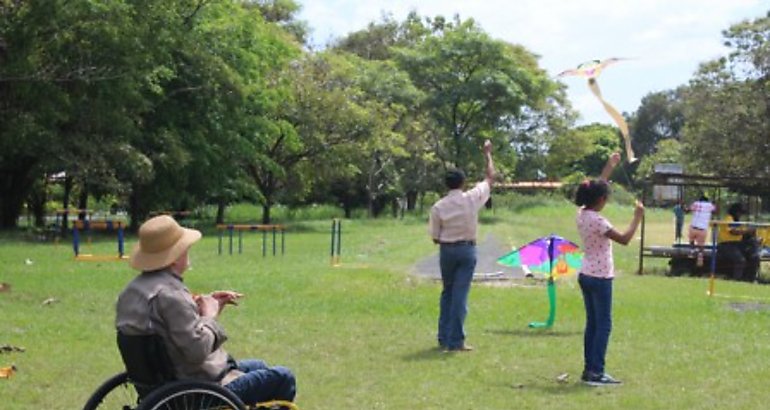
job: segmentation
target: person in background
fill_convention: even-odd
[[[731,222],[741,222],[742,216],[746,213],[744,206],[740,203],[735,203],[730,206],[724,219],[725,224],[719,224],[717,254],[717,259],[725,261],[732,278],[736,280],[751,282],[756,280],[760,262],[759,253],[759,246],[754,228],[739,224],[731,224]]]
[[[699,199],[691,204],[688,209],[693,214],[690,224],[688,235],[689,242],[691,246],[695,246],[696,253],[696,265],[702,268],[704,256],[703,252],[707,237],[708,227],[711,219],[712,213],[716,210],[716,206],[711,203],[705,194],[702,194]]]
[[[454,169],[447,171],[445,182],[449,192],[431,207],[429,225],[429,233],[434,243],[440,246],[439,254],[442,283],[437,336],[439,347],[449,352],[467,352],[474,349],[465,343],[466,336],[464,328],[464,322],[467,315],[467,301],[476,264],[476,247],[478,216],[479,211],[489,199],[495,171],[491,154],[492,146],[488,139],[484,144],[483,150],[486,163],[485,172],[485,179],[466,192],[462,190],[465,182],[465,175],[462,170]]]
[[[613,169],[620,162],[620,153],[612,153],[599,179],[582,182],[578,188],[574,202],[579,206],[576,220],[577,228],[583,244],[584,257],[578,280],[582,292],[586,314],[586,322],[584,334],[584,368],[580,379],[585,383],[592,386],[608,386],[617,385],[621,383],[605,371],[605,358],[612,326],[612,298],[613,280],[615,276],[612,243],[616,242],[626,246],[630,242],[643,217],[644,206],[637,200],[631,224],[622,232],[617,231],[609,221],[599,213],[604,209],[609,197],[610,189],[607,180]]]

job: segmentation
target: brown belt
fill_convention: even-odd
[[[475,246],[477,241],[473,240],[460,240],[462,241],[448,242],[440,242],[441,245],[452,246],[461,246],[466,245]]]

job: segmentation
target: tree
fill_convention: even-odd
[[[548,153],[547,168],[549,176],[560,178],[576,174],[587,175],[599,175],[603,168],[610,154],[620,150],[620,140],[617,128],[604,124],[592,124],[579,127],[573,131],[561,134],[553,140]]]
[[[288,189],[289,175],[305,163],[311,163],[315,174],[339,157],[348,160],[350,156],[338,157],[339,150],[351,145],[357,148],[362,141],[368,140],[383,118],[370,110],[369,103],[359,85],[357,60],[351,60],[348,56],[333,52],[309,54],[294,62],[277,82],[286,85],[287,91],[282,101],[265,114],[257,147],[253,154],[242,158],[244,168],[255,183],[260,193],[263,210],[262,221],[268,224],[270,220],[270,210],[277,200],[281,192]]]
[[[283,29],[294,37],[296,41],[303,44],[306,43],[309,28],[307,22],[295,19],[297,14],[301,8],[300,4],[293,0],[244,0],[243,3],[246,8],[257,8],[266,22],[278,24]]]
[[[498,165],[502,171],[512,168],[509,141],[505,140],[506,130],[523,117],[527,107],[538,110],[542,102],[558,88],[537,65],[536,57],[523,47],[492,39],[471,20],[461,21],[458,16],[451,23],[440,17],[426,21],[432,33],[413,47],[400,48],[396,50],[395,58],[401,68],[409,73],[413,83],[427,96],[421,107],[436,125],[432,133],[436,155],[446,166],[452,165],[481,170],[482,164],[478,152],[484,139],[494,139],[498,148]]]
[[[383,15],[380,22],[370,22],[365,29],[353,32],[335,42],[333,48],[349,52],[367,60],[393,60],[396,48],[409,48],[414,47],[424,41],[431,33],[431,29],[424,24],[421,18],[415,11],[411,11],[402,23],[393,19],[392,15]]]
[[[239,159],[245,155],[260,155],[261,146],[260,125],[266,122],[263,107],[273,105],[280,96],[272,89],[271,82],[299,50],[294,40],[275,24],[265,22],[258,9],[228,2],[204,4],[192,18],[183,19],[182,24],[172,25],[176,42],[170,50],[170,71],[161,82],[151,110],[143,117],[146,132],[132,143],[149,157],[152,167],[151,179],[132,182],[132,220],[140,220],[152,209],[187,209],[205,202],[218,204],[218,220],[224,219],[224,207],[230,201],[255,194],[245,182],[246,175]]]
[[[642,100],[640,106],[634,114],[630,122],[633,137],[632,142],[635,154],[640,158],[654,153],[659,142],[666,139],[679,139],[681,130],[684,124],[685,119],[682,111],[680,89],[647,94]]]
[[[685,102],[683,108],[687,122],[683,132],[684,151],[689,171],[733,176],[770,177],[770,168],[767,164],[766,152],[770,152],[770,71],[770,15],[750,21],[745,21],[732,26],[722,34],[726,39],[726,45],[734,49],[728,56],[703,64],[687,89],[684,96]]]
[[[65,172],[84,205],[89,195],[109,193],[127,196],[132,223],[137,227],[151,210],[188,209],[209,200],[220,204],[250,193],[243,183],[243,169],[236,160],[241,151],[260,146],[249,138],[261,121],[259,107],[270,106],[276,96],[269,82],[299,50],[298,44],[281,26],[291,21],[297,5],[290,1],[260,2],[261,9],[246,2],[212,2],[204,0],[143,0],[128,2],[56,1],[3,2],[0,6],[0,153],[0,227],[14,226],[32,182],[47,173]],[[276,21],[267,23],[262,17],[263,11]]]
[[[647,178],[651,176],[654,170],[655,165],[665,163],[682,164],[682,145],[677,139],[664,139],[657,144],[655,152],[645,156],[641,159],[636,172],[637,175],[643,178]]]
[[[390,161],[374,160],[370,164],[388,165],[388,184],[378,184],[377,186],[387,187],[391,194],[405,199],[407,209],[413,210],[420,195],[435,187],[435,170],[440,166],[434,153],[436,126],[421,103],[425,100],[425,94],[414,86],[404,71],[393,65],[395,52],[399,48],[414,48],[432,33],[429,25],[424,24],[420,16],[414,10],[401,22],[396,21],[389,15],[383,15],[381,22],[370,22],[366,29],[351,33],[334,44],[335,49],[352,53],[363,59],[382,63],[379,70],[383,72],[383,79],[368,80],[363,86],[370,98],[378,99],[395,111],[397,118],[391,130],[399,136],[402,144],[393,147],[398,154],[389,157]],[[376,166],[368,169],[381,172],[385,168]],[[378,157],[384,152],[379,150]]]
[[[145,48],[136,48],[138,28],[145,26],[147,19],[129,11],[131,6],[119,3],[70,2],[56,1],[5,2],[0,9],[0,60],[0,145],[0,227],[14,227],[32,181],[46,173],[66,171],[82,185],[82,190],[106,188],[116,182],[110,164],[126,160],[120,156],[126,148],[127,138],[137,130],[135,118],[144,105],[140,91],[147,78],[148,63],[154,60]]]

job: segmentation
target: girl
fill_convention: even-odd
[[[608,199],[609,193],[609,185],[607,179],[614,168],[620,162],[620,153],[612,153],[599,179],[583,182],[577,190],[575,203],[580,206],[576,220],[577,227],[583,243],[584,257],[583,264],[578,280],[582,291],[586,312],[586,324],[584,336],[584,368],[581,378],[583,382],[593,386],[616,385],[622,383],[605,372],[605,357],[611,329],[612,286],[614,275],[614,267],[612,251],[612,240],[626,246],[629,243],[641,221],[644,213],[644,206],[637,200],[633,219],[628,228],[622,233],[615,230],[610,222],[600,214]]]

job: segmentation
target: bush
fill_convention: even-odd
[[[500,209],[505,209],[517,212],[537,207],[548,206],[563,205],[565,201],[563,194],[557,190],[552,192],[541,192],[533,194],[526,194],[515,192],[507,192],[493,195],[493,207]]]

